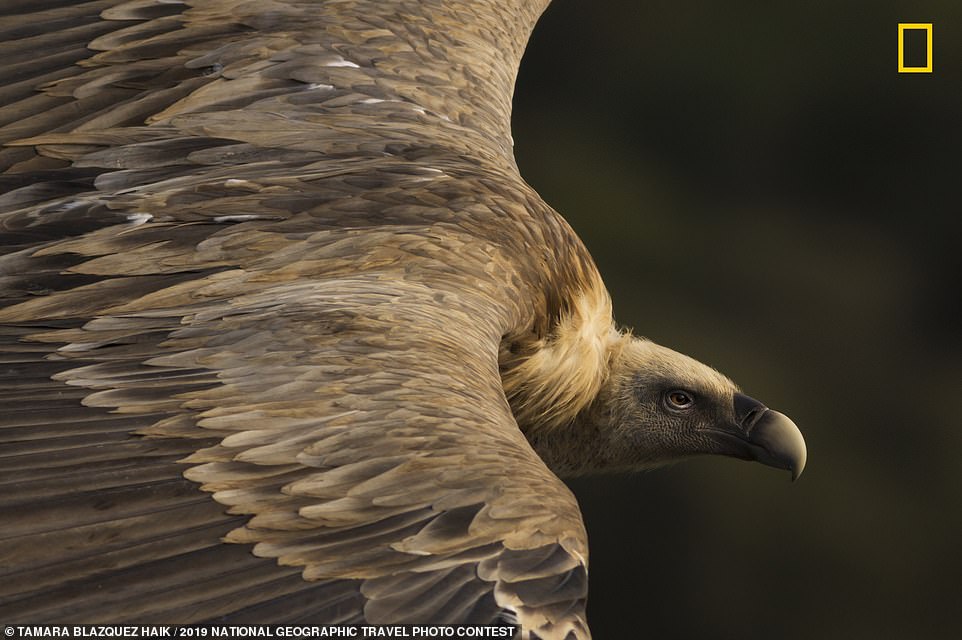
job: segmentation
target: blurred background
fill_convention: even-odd
[[[685,2],[554,0],[535,32],[519,75],[514,114],[514,145],[523,176],[573,225],[592,252],[612,293],[619,322],[654,340],[705,361],[734,378],[747,393],[792,416],[807,438],[810,464],[794,485],[785,472],[729,459],[700,459],[633,477],[604,477],[571,482],[585,515],[591,546],[589,620],[597,638],[962,638],[962,480],[957,466],[962,455],[962,221],[962,2]],[[934,22],[934,74],[897,74],[897,23]]]

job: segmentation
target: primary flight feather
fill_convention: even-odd
[[[792,421],[740,392],[730,380],[699,362],[615,328],[607,292],[588,252],[567,224],[520,177],[511,152],[510,99],[524,44],[546,2],[475,0],[184,0],[52,0],[38,4],[16,0],[0,7],[0,191],[0,400],[0,618],[5,622],[215,622],[422,623],[515,621],[542,640],[589,638],[584,609],[587,592],[587,541],[577,504],[558,476],[642,469],[700,454],[734,455],[800,473],[805,463],[805,443]]]

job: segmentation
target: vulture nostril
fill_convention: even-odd
[[[752,429],[758,421],[761,416],[767,411],[767,408],[760,406],[753,409],[746,415],[742,421],[742,425],[747,433],[750,433]]]
[[[736,423],[740,425],[748,433],[760,417],[768,409],[765,405],[757,400],[741,393],[735,393],[733,400],[733,407]]]

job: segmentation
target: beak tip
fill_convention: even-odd
[[[764,455],[759,458],[761,462],[790,470],[793,482],[800,477],[806,465],[807,459],[807,448],[801,432],[791,419],[777,411],[767,410],[755,424],[752,429],[750,440],[757,445],[764,451]]]
[[[807,460],[807,448],[804,440],[796,426],[796,430],[798,433],[798,439],[795,456],[790,469],[792,474],[792,482],[795,482],[802,474],[805,468]]]

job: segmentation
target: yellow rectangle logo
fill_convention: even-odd
[[[933,42],[932,31],[933,27],[932,23],[898,23],[898,73],[932,73],[933,65]],[[911,30],[921,30],[926,32],[926,66],[906,66],[904,63],[905,41],[905,32]]]

